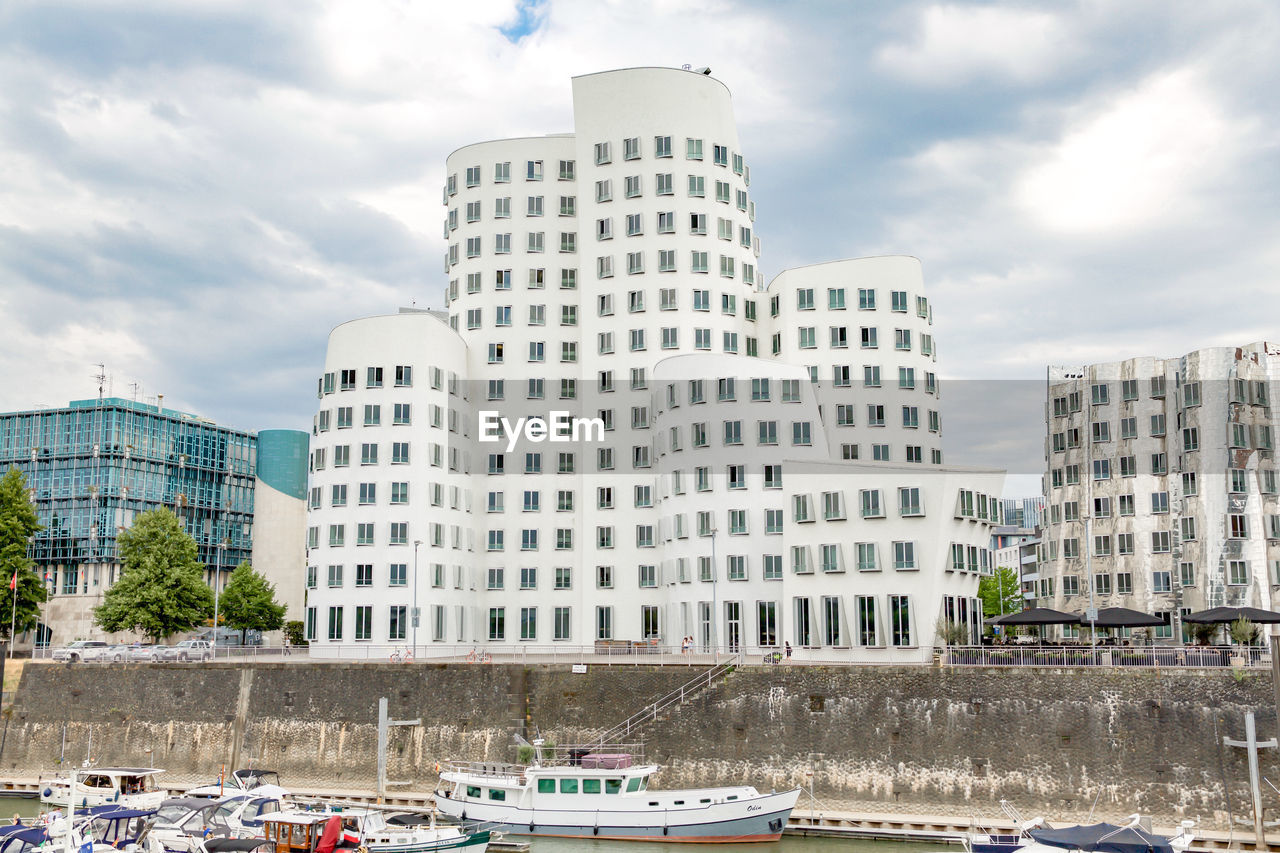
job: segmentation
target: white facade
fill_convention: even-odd
[[[1181,614],[1221,605],[1248,605],[1272,609],[1280,576],[1280,481],[1274,456],[1276,419],[1271,403],[1280,374],[1280,347],[1262,342],[1238,348],[1208,348],[1170,359],[1145,358],[1051,371],[1048,384],[1046,457],[1048,505],[1037,592],[1042,604],[1077,611],[1088,607],[1091,576],[1096,606],[1125,606],[1167,617],[1170,625],[1154,632],[1159,639],[1177,637]]]
[[[448,318],[418,311],[339,325],[330,338],[313,443],[309,616],[315,656],[359,655],[356,644],[413,644],[418,656],[455,654],[457,643],[500,649],[629,641],[678,648],[686,635],[698,645],[755,651],[791,644],[798,655],[874,660],[925,659],[940,617],[977,625],[977,574],[989,565],[989,526],[997,521],[1002,472],[943,467],[932,317],[918,261],[903,256],[841,261],[785,271],[766,286],[759,271],[749,170],[740,153],[728,91],[711,77],[674,69],[644,68],[574,78],[575,134],[477,143],[450,155],[444,192]],[[485,441],[479,421],[554,416],[595,422],[573,442],[540,434]],[[416,549],[421,620],[416,643],[404,628]],[[374,367],[383,370],[381,385],[365,387]],[[334,467],[334,454],[349,454],[349,466]],[[412,384],[392,384],[408,368]]]

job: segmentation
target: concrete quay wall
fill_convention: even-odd
[[[1243,738],[1245,713],[1255,711],[1263,740],[1277,733],[1271,683],[1267,675],[1129,670],[993,670],[902,667],[755,667],[742,667],[640,729],[648,758],[665,766],[656,783],[664,788],[747,783],[763,789],[812,785],[818,811],[994,816],[1005,798],[1026,814],[1083,819],[1096,803],[1095,817],[1143,812],[1167,824],[1188,816],[1215,827],[1248,813],[1248,775],[1243,750],[1220,746],[1222,737]],[[419,791],[433,788],[437,760],[514,761],[512,732],[540,733],[560,744],[585,742],[699,673],[686,667],[595,667],[577,675],[567,666],[326,664],[27,666],[7,720],[0,776],[23,778],[55,775],[60,758],[78,765],[90,751],[97,765],[152,763],[176,783],[211,780],[223,764],[278,769],[286,783],[309,789],[371,789],[375,786],[377,701],[386,696],[394,719],[422,718],[423,725],[391,730],[387,776]],[[1262,752],[1262,775],[1280,785],[1280,757],[1274,750]],[[1263,797],[1268,809],[1280,806],[1274,792]]]

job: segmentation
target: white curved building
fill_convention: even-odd
[[[940,618],[977,626],[976,577],[988,564],[989,525],[997,521],[1002,471],[943,468],[932,318],[918,261],[903,256],[842,261],[783,271],[767,287],[759,271],[749,168],[741,155],[727,87],[709,76],[676,69],[642,67],[574,78],[575,133],[478,143],[450,154],[444,191],[448,319],[422,312],[352,321],[333,331],[321,386],[313,450],[309,614],[313,656],[382,657],[387,645],[414,645],[417,657],[458,654],[458,645],[496,650],[625,642],[678,647],[687,635],[699,645],[756,651],[791,644],[797,657],[867,660],[926,659]],[[422,619],[416,643],[402,628],[415,599],[395,566],[412,566],[416,550]],[[376,463],[334,468],[337,447],[378,445]],[[408,367],[414,385],[366,385],[372,369],[388,376]],[[555,422],[579,433],[557,442]],[[388,420],[407,405],[411,423]]]

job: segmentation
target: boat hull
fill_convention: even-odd
[[[780,837],[799,794],[797,790],[762,796],[755,800],[716,804],[705,808],[666,812],[644,810],[561,811],[494,806],[437,797],[438,810],[466,822],[513,835],[543,837],[588,838],[686,843],[729,843],[777,841]]]
[[[484,853],[491,838],[491,830],[479,831],[430,841],[408,842],[402,844],[380,843],[370,843],[366,845],[369,853],[434,853],[438,851],[467,849],[469,853]]]

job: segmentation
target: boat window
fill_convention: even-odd
[[[554,779],[537,779],[537,789],[538,793],[554,793],[556,788],[556,784]]]
[[[605,794],[617,794],[621,792],[622,788],[622,779],[605,779]]]
[[[708,804],[712,801],[708,798],[704,798],[700,800],[700,803],[704,804]]]
[[[738,799],[738,795],[731,795],[726,798],[729,801],[737,800]]]
[[[686,801],[682,800],[677,800],[673,802],[673,805],[684,805]]]
[[[466,791],[467,798],[481,798],[481,789],[476,786],[467,786]]]
[[[86,787],[114,789],[114,785],[109,777],[101,775],[89,775],[83,781],[81,786]]]
[[[640,790],[641,779],[638,777],[631,777],[627,783],[627,792],[635,792]]]
[[[578,779],[560,779],[560,793],[578,793]]]
[[[641,778],[641,783],[640,790],[643,791],[647,790],[648,782],[650,778],[646,776]]]
[[[585,794],[597,794],[601,793],[601,780],[597,779],[582,779],[582,792]]]
[[[505,791],[501,789],[489,789],[489,799],[493,801],[505,801]]]
[[[656,807],[660,805],[660,803],[656,801],[651,801],[647,804],[651,807]]]

